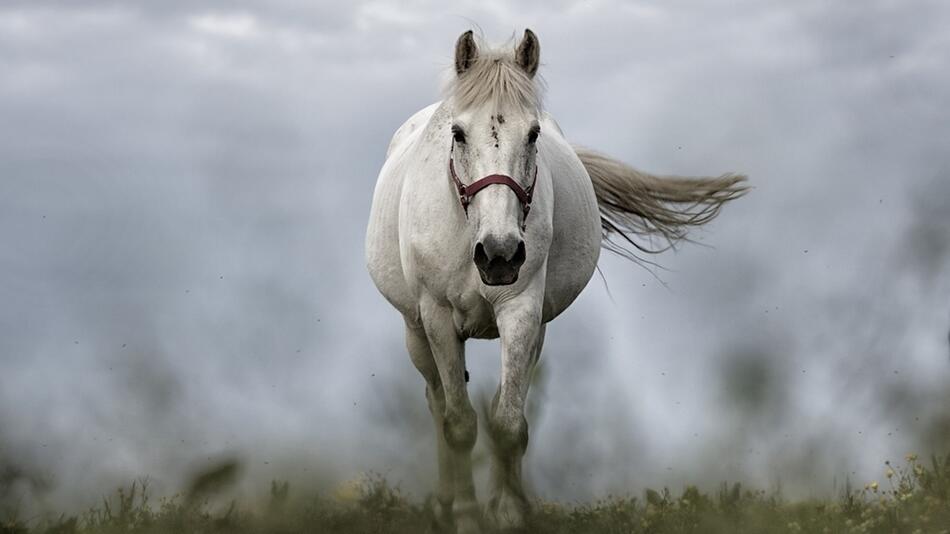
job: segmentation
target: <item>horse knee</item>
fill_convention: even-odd
[[[450,409],[446,411],[444,419],[443,428],[446,443],[453,449],[466,449],[470,450],[474,445],[477,437],[477,417],[474,409],[470,406],[466,406],[465,408],[457,410]]]
[[[529,437],[527,420],[521,413],[509,415],[501,414],[496,414],[492,419],[490,423],[490,431],[494,445],[497,451],[505,454],[518,453],[522,453],[526,450]]]
[[[445,400],[444,393],[440,384],[436,384],[434,385],[427,385],[426,390],[426,398],[431,412],[442,415],[445,411]]]

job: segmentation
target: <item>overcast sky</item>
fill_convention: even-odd
[[[148,474],[160,490],[172,491],[209,459],[236,455],[245,463],[245,491],[263,490],[272,477],[327,487],[373,469],[421,496],[434,481],[434,441],[422,385],[404,350],[401,318],[374,289],[363,265],[363,238],[375,179],[392,132],[412,113],[438,99],[458,34],[473,27],[500,44],[530,27],[540,38],[546,105],[572,142],[599,149],[645,170],[666,174],[748,173],[755,189],[696,237],[701,243],[653,258],[665,268],[654,273],[607,254],[580,300],[549,327],[541,375],[532,400],[528,477],[536,493],[551,498],[583,499],[655,486],[740,480],[803,494],[827,494],[848,475],[860,484],[881,476],[884,460],[950,446],[950,69],[950,8],[940,1],[774,2],[501,2],[289,2],[271,2],[151,2],[6,1],[0,9],[0,501],[39,497],[48,504],[90,505],[111,487]],[[473,396],[493,393],[499,362],[497,343],[479,341],[469,348]]]

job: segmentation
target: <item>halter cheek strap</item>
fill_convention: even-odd
[[[524,188],[509,176],[500,174],[492,174],[478,180],[466,186],[459,178],[454,167],[454,157],[450,154],[449,165],[450,175],[456,187],[460,203],[467,217],[468,207],[476,194],[488,186],[498,184],[507,186],[514,192],[522,206],[523,213],[522,228],[524,228],[529,211],[537,178],[538,166],[535,165],[532,182],[528,187]],[[454,144],[450,152],[454,153]]]

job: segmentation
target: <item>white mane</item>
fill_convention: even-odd
[[[462,110],[489,104],[496,109],[510,106],[534,109],[541,109],[541,84],[536,76],[532,79],[516,62],[513,49],[501,48],[492,49],[482,46],[479,50],[477,59],[465,72],[457,76],[453,75],[444,90],[444,98],[458,110]]]

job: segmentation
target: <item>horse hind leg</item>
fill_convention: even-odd
[[[433,421],[436,435],[438,464],[438,480],[433,507],[436,522],[434,526],[436,531],[453,532],[453,518],[452,509],[454,498],[454,476],[453,478],[451,452],[445,438],[444,429],[445,398],[438,370],[423,328],[406,320],[406,344],[411,360],[426,382],[426,398]]]

